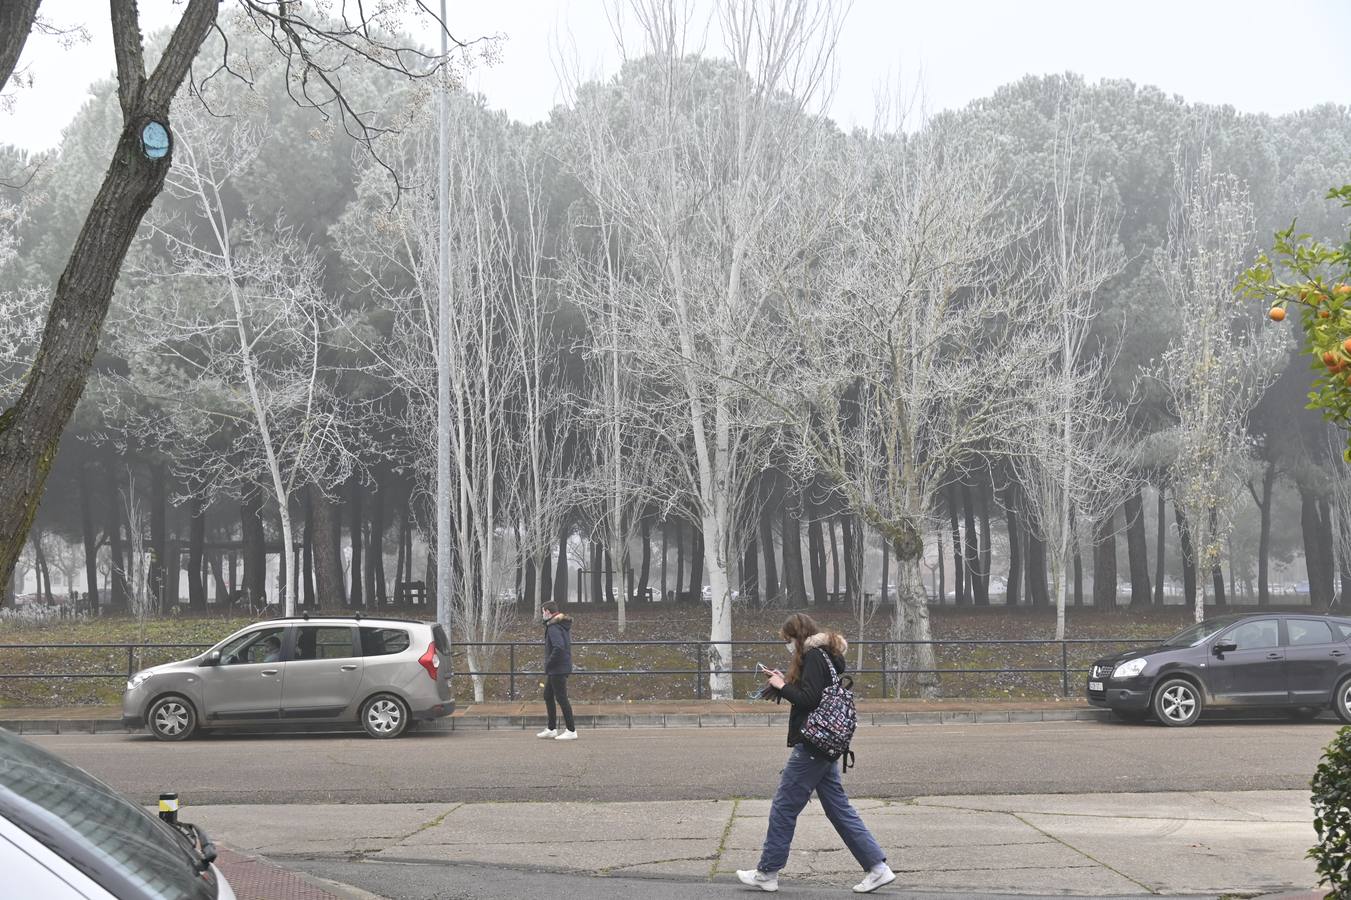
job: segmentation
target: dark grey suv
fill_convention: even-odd
[[[1295,718],[1311,718],[1330,707],[1347,723],[1351,718],[1351,620],[1311,614],[1252,613],[1217,617],[1188,627],[1159,644],[1104,657],[1091,665],[1085,690],[1090,704],[1110,709],[1124,720],[1142,720],[1150,715],[1169,727],[1193,725],[1206,708],[1283,709]]]

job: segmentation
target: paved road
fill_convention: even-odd
[[[37,741],[138,799],[150,803],[161,790],[177,790],[189,803],[356,803],[560,800],[579,801],[678,800],[771,796],[786,753],[783,731],[761,728],[597,729],[568,744],[537,740],[524,731],[466,731],[414,735],[389,743],[349,735],[217,736],[181,744],[162,744],[146,737],[116,734],[33,736]],[[1303,725],[1282,722],[1206,723],[1187,729],[1107,723],[868,727],[856,735],[857,767],[845,776],[852,795],[883,798],[964,794],[1022,794],[1118,791],[1303,789],[1337,725],[1322,721]]]

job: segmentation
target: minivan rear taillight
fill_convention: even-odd
[[[419,659],[420,665],[425,669],[429,676],[434,681],[438,679],[439,669],[439,661],[435,644],[434,643],[428,646],[426,651]]]

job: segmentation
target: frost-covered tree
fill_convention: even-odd
[[[1207,577],[1221,565],[1237,501],[1247,477],[1251,450],[1247,418],[1286,358],[1289,339],[1277,326],[1252,316],[1236,301],[1235,284],[1254,251],[1253,212],[1245,186],[1233,176],[1216,171],[1209,150],[1202,150],[1194,161],[1179,159],[1177,191],[1166,245],[1158,255],[1158,266],[1166,296],[1176,318],[1174,337],[1153,373],[1166,391],[1169,409],[1176,421],[1176,454],[1168,470],[1175,502],[1201,585],[1194,608],[1196,621],[1204,619]]]

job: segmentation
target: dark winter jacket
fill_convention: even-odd
[[[820,703],[823,691],[831,682],[830,670],[826,660],[828,652],[838,675],[843,676],[846,669],[845,658],[830,651],[830,635],[824,631],[807,639],[804,643],[804,656],[799,678],[796,683],[787,683],[778,692],[781,699],[789,701],[792,705],[789,720],[787,745],[791,747],[805,742],[800,731],[808,716]],[[839,650],[848,647],[841,637]]]
[[[571,618],[561,613],[551,618],[545,625],[545,675],[570,675],[573,667],[572,662],[570,629],[572,622]]]

